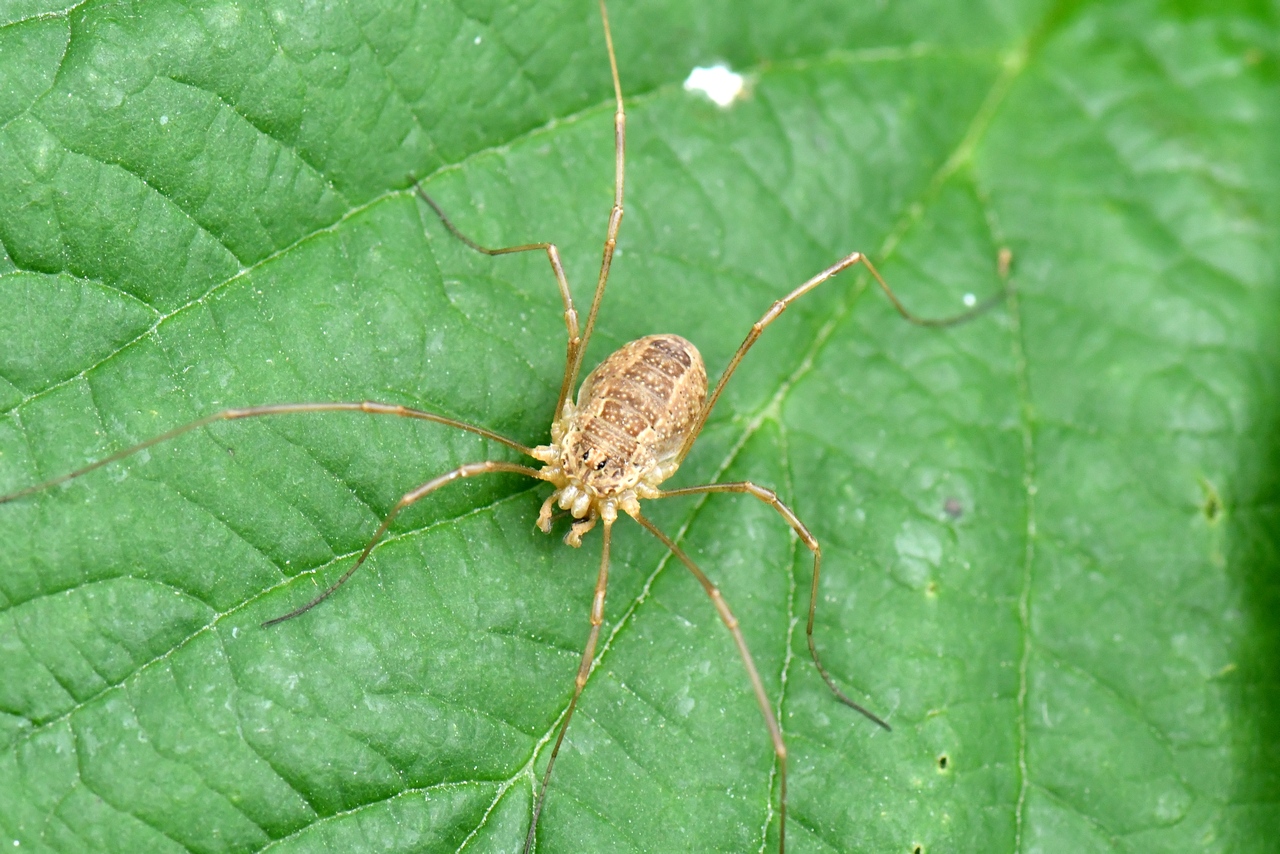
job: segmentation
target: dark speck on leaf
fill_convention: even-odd
[[[1201,509],[1204,516],[1209,523],[1215,523],[1221,514],[1223,509],[1222,501],[1216,489],[1210,484],[1202,484],[1205,494],[1203,503]]]
[[[944,504],[944,511],[948,517],[954,520],[960,518],[964,512],[964,508],[961,502],[957,499],[953,497],[947,498]]]

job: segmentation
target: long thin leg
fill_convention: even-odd
[[[527,854],[531,851],[535,839],[538,820],[543,806],[551,773],[578,701],[589,675],[603,619],[609,567],[612,522],[603,520],[603,529],[601,562],[590,615],[591,628],[575,680],[574,692],[562,723],[540,785],[523,851]]]
[[[615,197],[609,220],[597,284],[584,328],[579,335],[578,318],[557,248],[553,243],[536,243],[500,248],[487,248],[475,242],[458,230],[441,208],[420,186],[415,184],[418,193],[455,237],[475,251],[492,256],[531,251],[546,251],[557,281],[565,307],[565,319],[568,335],[565,371],[554,417],[559,418],[573,391],[590,337],[593,331],[605,290],[623,214],[625,132],[625,112],[615,52],[605,2],[600,0],[600,7],[615,96]]]
[[[738,622],[719,590],[680,547],[643,515],[635,514],[634,518],[668,548],[693,574],[710,597],[717,612],[731,633],[747,671],[756,699],[766,723],[779,766],[780,800],[779,853],[785,852],[786,805],[787,785],[787,753],[780,727],[769,704],[769,699],[740,629]]]
[[[1001,302],[1007,294],[1007,288],[962,313],[945,318],[922,318],[907,309],[865,255],[859,252],[854,252],[805,282],[783,298],[773,303],[769,310],[755,323],[731,360],[704,405],[698,419],[681,448],[678,458],[681,462],[689,452],[728,381],[746,354],[767,327],[796,300],[845,269],[860,263],[866,267],[899,314],[907,321],[917,326],[938,328],[959,324],[983,313]]]
[[[461,232],[453,223],[438,203],[425,192],[420,185],[415,183],[415,188],[418,194],[436,214],[449,232],[458,240],[475,251],[491,256],[497,256],[532,251],[545,251],[547,255],[557,282],[565,309],[564,314],[568,335],[565,372],[554,416],[559,417],[565,403],[572,391],[573,373],[580,360],[579,354],[585,343],[579,332],[578,317],[557,247],[552,243],[544,242],[497,248],[488,248],[477,243]]]
[[[349,579],[366,560],[376,545],[401,511],[439,488],[457,480],[494,472],[504,472],[521,474],[538,479],[546,479],[539,471],[522,465],[498,461],[484,461],[463,465],[431,480],[402,496],[377,529],[355,562],[341,577],[308,603],[281,616],[264,622],[261,626],[268,627],[299,616],[324,601]]]
[[[82,476],[111,463],[116,462],[148,448],[217,422],[275,415],[347,411],[413,418],[465,430],[505,445],[527,456],[533,456],[532,449],[501,435],[481,427],[426,411],[395,405],[366,401],[352,402],[277,404],[227,409],[185,424],[119,451],[74,471],[0,497],[0,505],[50,488]]]
[[[607,282],[621,221],[624,213],[623,202],[624,188],[625,116],[621,86],[608,16],[604,0],[599,1],[615,96],[615,196],[610,216],[597,285],[586,321],[581,344],[566,377],[571,387],[576,382],[587,346],[594,327]],[[557,409],[557,418],[561,413]]]
[[[806,631],[809,650],[817,670],[837,699],[887,730],[891,730],[890,724],[851,699],[840,690],[821,662],[814,638],[815,612],[818,599],[821,558],[821,549],[817,540],[789,507],[781,501],[773,490],[744,481],[703,485],[664,491],[657,497],[663,498],[676,496],[713,493],[747,493],[757,498],[777,511],[812,553],[814,559],[809,610]]]

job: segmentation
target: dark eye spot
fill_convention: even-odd
[[[585,451],[582,456],[582,460],[585,461],[589,460],[590,453],[589,451]]]
[[[602,459],[596,464],[595,469],[596,471],[600,471],[607,465],[608,461],[607,459]]]

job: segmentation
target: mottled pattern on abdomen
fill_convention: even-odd
[[[584,381],[578,395],[579,427],[587,441],[619,462],[628,461],[639,466],[662,460],[677,452],[688,432],[692,430],[707,393],[706,371],[698,351],[692,343],[677,335],[652,335],[630,342],[609,356]]]

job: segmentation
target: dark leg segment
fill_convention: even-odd
[[[606,520],[603,524],[602,539],[602,557],[590,615],[591,628],[575,680],[575,688],[542,779],[535,803],[530,825],[523,850],[524,854],[531,852],[535,840],[537,823],[543,806],[551,773],[580,696],[589,676],[603,619],[609,565],[612,523]]]
[[[527,466],[499,461],[485,461],[464,465],[431,480],[401,497],[377,529],[351,568],[319,595],[306,604],[281,616],[262,623],[264,628],[289,620],[306,612],[325,600],[347,581],[366,560],[375,546],[389,528],[392,522],[401,511],[439,488],[457,480],[494,472],[504,472],[520,474],[539,479],[544,479],[540,472]]]
[[[853,701],[840,690],[821,662],[814,640],[815,610],[818,599],[821,556],[821,549],[817,540],[795,514],[778,497],[774,491],[746,481],[688,487],[665,491],[659,497],[663,498],[684,495],[719,493],[747,493],[757,498],[777,511],[812,553],[814,560],[810,600],[806,630],[808,645],[814,663],[822,678],[838,700],[857,711],[886,730],[892,730],[888,723],[861,705]]]
[[[692,573],[710,597],[717,612],[732,635],[749,677],[755,697],[765,720],[779,766],[780,803],[779,853],[785,852],[787,778],[787,754],[780,727],[769,703],[769,699],[736,619],[719,590],[679,546],[644,516],[637,514],[633,517],[668,548]]]
[[[869,260],[861,252],[854,252],[807,281],[780,300],[776,301],[752,328],[726,368],[704,405],[698,420],[686,439],[678,455],[680,462],[687,455],[728,381],[743,358],[765,329],[788,307],[799,298],[842,271],[858,263],[865,266],[901,316],[914,325],[925,327],[945,327],[965,322],[999,304],[1007,294],[1007,288],[965,312],[946,318],[936,319],[919,317],[906,308]]]

